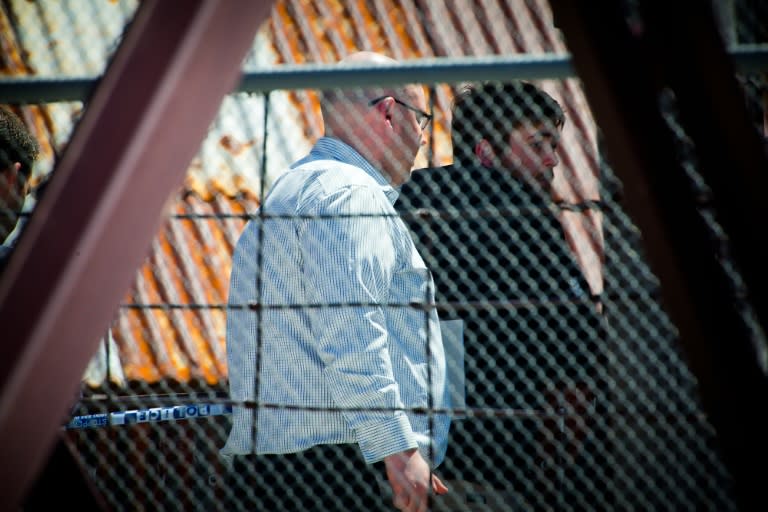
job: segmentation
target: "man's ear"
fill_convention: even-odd
[[[5,181],[8,191],[15,187],[18,180],[21,164],[17,162],[13,164],[0,173],[0,177]]]
[[[489,141],[486,139],[482,139],[475,145],[474,152],[475,155],[483,166],[490,167],[494,167],[494,162],[496,158],[495,152]]]
[[[391,114],[394,103],[395,103],[393,97],[388,97],[375,104],[375,107],[379,113],[383,115],[387,120],[391,120]]]

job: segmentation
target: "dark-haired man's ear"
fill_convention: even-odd
[[[494,150],[489,141],[485,139],[482,139],[475,145],[474,152],[475,155],[483,166],[489,167],[493,167],[496,155]]]
[[[19,174],[21,167],[20,163],[17,162],[12,164],[6,169],[0,169],[2,172],[2,177],[5,182],[3,186],[6,190],[11,190],[15,187],[17,182],[19,178]]]

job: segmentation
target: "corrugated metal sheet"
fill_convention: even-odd
[[[108,343],[97,357],[112,357],[112,365],[95,364],[88,380],[92,385],[103,378],[121,386],[126,382],[154,383],[163,380],[220,384],[227,378],[224,345],[224,316],[231,251],[245,220],[235,216],[256,209],[263,174],[265,187],[323,132],[317,96],[312,91],[276,91],[269,96],[269,113],[265,131],[263,96],[235,94],[226,99],[196,159],[191,163],[185,186],[169,201],[169,215],[113,322],[114,345]],[[510,54],[564,53],[566,49],[553,23],[548,4],[545,0],[400,0],[342,1],[334,0],[283,0],[276,3],[269,23],[260,31],[244,69],[262,69],[285,63],[331,63],[358,49],[382,52],[399,59]],[[79,76],[102,73],[137,5],[135,1],[66,0],[59,2],[10,1],[0,14],[3,73],[16,75]],[[561,200],[572,203],[599,198],[594,124],[578,79],[539,83],[562,103],[568,115],[556,185]],[[54,168],[55,154],[65,147],[83,104],[73,103],[23,107],[22,113],[43,144],[43,157],[36,168],[38,177]],[[565,212],[563,221],[595,291],[601,291],[602,238],[588,233],[600,233],[600,214]],[[435,112],[430,161],[438,166],[451,162],[450,129],[451,88],[443,83],[432,89]],[[430,162],[426,149],[418,156],[416,167],[427,166]]]
[[[226,301],[232,251],[245,221],[243,214],[254,211],[258,204],[254,197],[242,196],[231,198],[219,193],[207,201],[195,193],[182,192],[173,202],[168,218],[155,240],[146,264],[139,271],[136,281],[120,309],[113,330],[126,380],[152,383],[165,379],[183,382],[198,380],[213,385],[226,378],[225,331],[224,305]]]

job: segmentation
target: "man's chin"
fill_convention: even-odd
[[[396,186],[401,184],[410,179],[411,173],[413,166],[413,159],[408,164],[404,158],[403,160],[396,163],[388,162],[390,163],[386,167],[382,168],[383,173],[390,183]]]

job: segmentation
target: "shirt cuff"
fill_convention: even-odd
[[[412,430],[409,420],[405,414],[400,413],[383,421],[372,422],[361,426],[356,430],[356,438],[366,463],[371,464],[383,460],[386,456],[418,447],[416,437]]]

